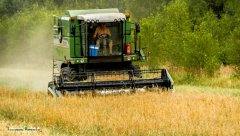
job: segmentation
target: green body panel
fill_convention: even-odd
[[[53,56],[55,60],[65,60],[65,58],[68,59],[70,59],[69,49],[67,47],[61,46],[54,46],[53,52]]]
[[[75,20],[74,22],[76,30],[75,28],[75,35],[71,34],[72,37],[71,40],[72,43],[70,44],[74,46],[74,52],[76,53],[73,53],[74,57],[81,57],[81,41],[79,27],[80,27],[79,24],[78,20]]]
[[[133,55],[124,55],[123,60],[126,61],[135,61],[139,60],[139,56],[135,54]]]
[[[81,51],[80,42],[80,38],[78,37],[72,37],[74,36],[70,37],[70,57],[72,58],[76,58],[81,56],[81,53],[80,55]]]
[[[69,37],[70,35],[70,17],[61,17],[62,28],[62,32],[64,37]]]
[[[80,43],[82,47],[81,48],[82,56],[87,56],[86,47],[87,42],[86,39],[86,24],[83,22],[81,22],[80,27],[80,34],[81,38],[80,39]]]
[[[68,50],[71,50],[71,46],[70,33],[69,29],[65,29],[65,28],[69,28],[70,24],[69,22],[70,18],[68,17],[60,17],[57,25],[54,26],[54,45],[55,45],[53,49],[53,55],[54,59],[59,60],[63,60],[70,59],[72,57],[70,51]],[[60,42],[60,35],[62,38],[62,42]],[[56,23],[56,21],[53,22]],[[62,37],[61,35],[62,33]]]
[[[133,48],[131,48],[135,45],[132,44],[131,33],[131,23],[127,21],[126,20],[123,24],[123,34],[124,32],[123,45],[125,45],[127,44],[125,43],[130,43],[131,49],[130,47],[131,51],[130,49],[131,53],[133,53]],[[125,46],[124,47],[124,53],[126,49],[125,50]]]
[[[68,56],[70,56],[69,52],[69,48],[62,46],[54,46],[54,53],[53,51],[54,59],[56,60],[60,60],[64,61],[66,60],[71,62],[71,64],[79,64],[86,63],[88,62],[87,58],[73,58]]]
[[[73,64],[79,64],[88,63],[88,59],[86,58],[72,58],[70,60],[72,65]]]

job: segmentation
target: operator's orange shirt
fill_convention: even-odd
[[[97,27],[94,34],[94,38],[96,38],[97,35],[107,35],[111,36],[110,30],[106,27]]]

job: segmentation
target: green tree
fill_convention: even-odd
[[[232,31],[230,35],[231,35],[231,37],[228,41],[228,45],[227,52],[228,59],[230,63],[231,64],[235,66],[236,66],[237,71],[240,75],[240,37],[239,39],[240,35],[240,25],[237,25],[239,26],[235,28],[234,31]]]
[[[185,0],[189,8],[189,13],[192,21],[194,25],[199,25],[201,22],[201,18],[205,15],[208,10],[208,3],[204,0]]]
[[[211,75],[215,73],[213,72],[218,69],[221,64],[219,60],[219,56],[220,52],[219,43],[218,39],[215,36],[217,35],[219,28],[219,24],[218,20],[215,15],[211,12],[208,12],[204,17],[202,22],[201,23],[194,32],[188,34],[185,38],[184,57],[185,55],[184,62],[184,66],[190,70],[190,71],[195,72],[201,74],[204,72],[206,72]]]
[[[176,0],[176,1],[167,6],[164,12],[166,23],[164,28],[163,39],[163,44],[162,48],[164,48],[169,49],[163,54],[168,57],[167,58],[169,62],[175,65],[182,65],[182,63],[184,52],[184,39],[185,34],[191,32],[192,23],[191,22],[189,15],[188,7],[186,3],[181,0]]]
[[[148,59],[148,64],[151,65],[157,65],[165,63],[170,63],[176,65],[182,65],[183,51],[183,45],[184,37],[185,33],[187,33],[191,31],[191,25],[192,27],[191,21],[189,17],[188,7],[186,3],[184,1],[180,0],[176,0],[175,2],[172,2],[167,5],[160,7],[157,14],[151,16],[141,21],[142,27],[142,32],[143,45],[147,45],[148,49],[151,53],[151,58]]]

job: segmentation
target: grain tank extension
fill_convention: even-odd
[[[140,24],[130,22],[129,15],[121,13],[116,9],[92,9],[90,10],[68,10],[64,16],[54,16],[54,24],[53,28],[54,32],[53,39],[54,37],[53,60],[53,79],[48,86],[48,92],[54,96],[58,96],[66,93],[67,92],[102,91],[110,90],[129,89],[134,90],[137,88],[144,88],[160,87],[169,90],[173,89],[173,81],[170,75],[166,69],[159,69],[143,70],[137,65],[132,64],[135,61],[144,61],[145,57],[141,48],[140,39],[138,35],[140,31]]]

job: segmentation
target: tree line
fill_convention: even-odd
[[[157,12],[141,20],[142,28],[143,28],[142,35],[145,39],[143,44],[148,46],[150,51],[152,52],[151,59],[149,59],[149,64],[155,64],[155,60],[162,58],[158,62],[161,64],[169,63],[172,65],[182,67],[195,74],[200,74],[205,73],[211,76],[222,65],[234,65],[239,71],[240,57],[240,41],[239,36],[240,32],[239,15],[239,8],[236,6],[240,4],[240,1],[233,1],[221,0],[217,1],[209,0],[210,1],[198,0],[194,1],[190,0],[174,0],[159,8]]]
[[[51,44],[51,26],[53,14],[64,14],[65,9],[78,9],[101,8],[117,8],[122,12],[130,12],[133,21],[138,21],[141,25],[142,46],[146,47],[145,53],[151,52],[146,63],[151,67],[167,64],[173,66],[182,67],[191,73],[197,74],[201,73],[212,75],[222,65],[234,65],[239,71],[240,63],[240,10],[238,7],[240,1],[236,0],[147,0],[87,0],[4,0],[0,0],[0,53],[10,57],[14,47],[17,46],[16,43],[28,42],[28,47],[34,47],[33,42],[29,42],[31,37],[35,34],[36,29],[44,24],[48,32],[45,36],[48,40],[47,44]]]

